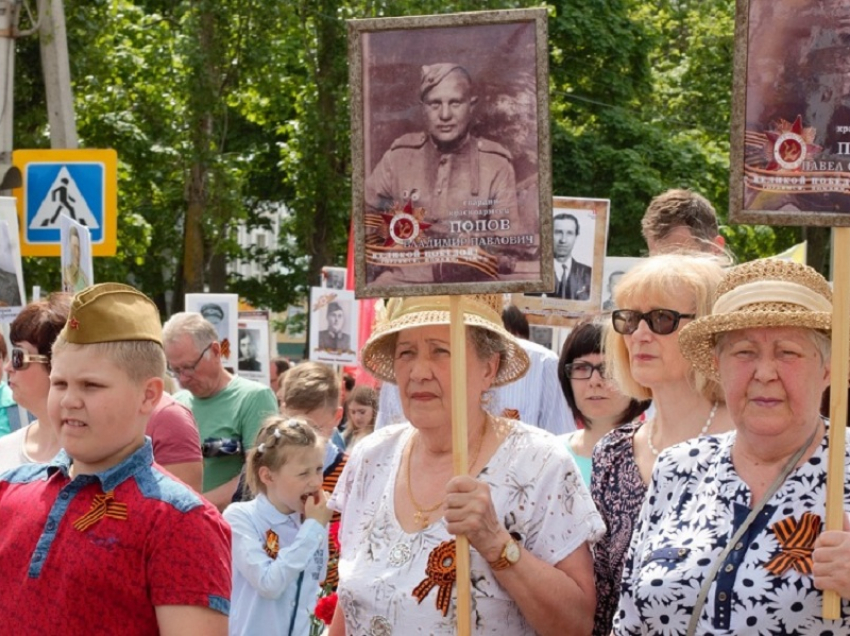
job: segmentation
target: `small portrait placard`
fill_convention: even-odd
[[[357,303],[352,290],[334,290],[315,287],[311,289],[310,318],[310,336],[309,359],[314,361],[344,365],[357,364],[357,353],[356,349],[358,329],[358,317]]]

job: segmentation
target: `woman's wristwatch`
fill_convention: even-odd
[[[521,554],[521,547],[518,541],[512,536],[507,542],[503,548],[499,559],[489,563],[492,570],[497,571],[506,569],[514,565],[519,561]]]

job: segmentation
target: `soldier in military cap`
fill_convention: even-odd
[[[231,588],[230,529],[216,508],[154,462],[151,439],[145,436],[146,424],[162,395],[165,366],[160,318],[156,304],[132,287],[114,283],[90,286],[74,297],[67,323],[53,344],[47,412],[62,449],[48,464],[26,464],[4,474],[0,482],[0,517],[4,523],[0,554],[0,580],[10,582],[0,595],[3,633],[130,634],[178,634],[190,636],[226,636]]]
[[[458,230],[458,223],[493,222],[517,226],[517,200],[515,176],[510,152],[498,143],[473,136],[470,131],[478,99],[474,93],[472,80],[466,69],[454,62],[423,66],[420,83],[420,101],[426,131],[406,134],[395,140],[366,181],[365,194],[367,209],[375,212],[400,211],[406,207],[427,229],[427,238],[468,240],[472,236],[493,235],[493,230]],[[384,272],[379,281],[382,285],[410,282],[447,282],[458,276],[461,280],[475,280],[475,272],[465,271],[457,266],[422,265],[398,267]],[[494,272],[486,273],[478,272],[479,279],[495,278]]]

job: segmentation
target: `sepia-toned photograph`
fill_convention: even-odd
[[[770,0],[738,0],[731,156],[731,221],[745,223],[850,226],[850,61],[847,44],[850,39],[850,4],[845,0],[788,0],[781,2]]]
[[[550,245],[541,236],[550,236],[551,183],[548,129],[548,77],[545,11],[537,9],[403,18],[350,21],[355,224],[358,257],[356,283],[358,297],[417,295],[452,292],[446,287],[460,285],[453,293],[542,290],[550,286],[544,262],[550,260]]]
[[[61,258],[62,268],[62,290],[74,294],[81,291],[94,283],[91,243],[91,234],[87,227],[73,220],[67,214],[62,214],[59,219],[60,225]]]

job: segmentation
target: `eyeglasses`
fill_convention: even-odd
[[[167,366],[167,370],[170,375],[176,378],[182,375],[190,375],[194,374],[197,366],[198,366],[208,350],[212,347],[213,343],[211,342],[201,353],[193,364],[180,367],[173,367],[170,365]]]
[[[667,335],[676,331],[682,318],[695,318],[695,314],[684,314],[668,309],[655,309],[644,313],[634,310],[616,310],[612,312],[612,321],[614,330],[619,334],[630,335],[638,329],[640,321],[645,320],[651,332],[660,335]]]
[[[13,347],[11,351],[11,366],[14,371],[21,371],[27,369],[31,363],[45,364],[49,364],[50,360],[48,356],[36,354],[32,354],[21,348],[17,347]]]
[[[575,380],[586,380],[591,378],[594,371],[596,371],[603,380],[605,377],[605,371],[606,367],[604,362],[596,365],[585,362],[576,362],[578,363],[566,364],[564,367],[568,378]]]

